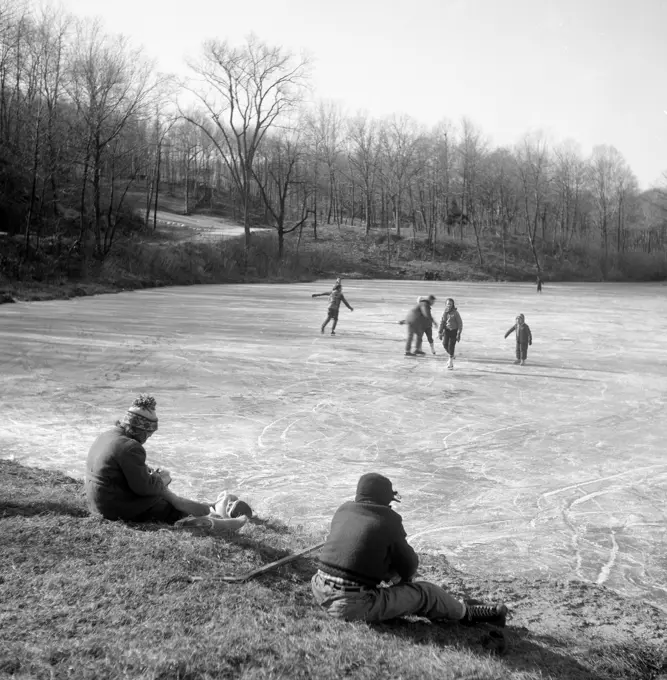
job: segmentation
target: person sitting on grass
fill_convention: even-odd
[[[172,524],[189,516],[207,516],[212,511],[211,504],[191,500],[178,496],[167,488],[172,478],[167,470],[153,469],[146,464],[146,452],[143,445],[158,428],[155,398],[144,393],[135,400],[122,419],[117,421],[112,429],[100,434],[93,443],[88,454],[85,478],[85,487],[88,504],[91,512],[110,520],[121,520],[137,522],[161,522]]]
[[[332,617],[349,621],[379,622],[407,615],[416,615],[436,621],[457,621],[465,626],[484,622],[504,628],[508,610],[504,604],[490,605],[467,604],[457,599],[441,587],[425,581],[415,580],[419,559],[407,540],[401,517],[390,506],[391,502],[400,500],[389,479],[379,473],[368,473],[361,476],[357,485],[355,501],[344,502],[334,514],[329,535],[319,555],[319,569],[310,582],[315,601]]]

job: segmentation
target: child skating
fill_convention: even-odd
[[[413,338],[416,338],[414,356],[424,356],[426,354],[422,350],[423,335],[426,334],[431,350],[432,354],[436,354],[433,342],[432,329],[436,324],[432,317],[431,308],[436,299],[432,294],[427,297],[422,296],[417,299],[418,305],[409,311],[405,319],[398,323],[408,325],[405,353],[406,356],[413,356],[411,349]]]
[[[324,296],[329,296],[328,305],[328,315],[321,327],[321,333],[324,333],[327,324],[332,320],[333,322],[331,330],[331,336],[335,335],[335,331],[337,324],[340,305],[342,301],[351,312],[353,309],[346,300],[342,292],[342,286],[341,279],[338,278],[332,290],[324,293],[312,294],[312,298]]]
[[[448,366],[449,370],[454,368],[453,361],[455,357],[455,344],[460,341],[463,325],[461,317],[455,305],[453,298],[448,298],[445,303],[445,308],[440,322],[438,334],[439,339],[442,340],[445,350],[448,355]]]
[[[532,345],[532,334],[529,327],[525,322],[525,318],[523,314],[519,314],[516,318],[516,322],[506,333],[504,337],[506,338],[513,332],[515,332],[516,338],[516,359],[513,364],[524,365],[527,357],[527,349],[529,345]]]

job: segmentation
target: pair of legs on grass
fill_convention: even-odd
[[[504,627],[507,608],[503,605],[466,605],[435,584],[423,581],[399,583],[390,587],[371,587],[360,584],[350,585],[341,584],[341,579],[332,579],[325,573],[318,571],[311,580],[311,586],[315,601],[332,617],[349,621],[381,622],[403,616],[415,615],[436,621],[458,621],[464,624],[489,623]]]
[[[425,353],[422,349],[423,340],[423,336],[425,333],[433,355],[435,352],[431,327],[424,330],[412,324],[408,324],[406,345],[405,350],[405,355],[412,355],[412,351],[411,351],[413,339],[416,338],[414,355],[425,355]]]

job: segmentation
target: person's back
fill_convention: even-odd
[[[86,493],[90,509],[108,519],[131,519],[140,515],[156,503],[164,489],[164,485],[159,475],[149,473],[145,465],[146,457],[145,449],[139,442],[126,435],[121,427],[117,426],[98,436],[91,447],[87,459],[85,482]]]
[[[381,582],[390,579],[395,572],[407,579],[413,575],[418,565],[417,556],[407,542],[401,517],[388,506],[370,502],[349,501],[340,506],[333,517],[329,536],[325,545],[320,554],[320,563],[327,573],[344,578],[350,578],[371,586],[376,586]]]
[[[428,298],[420,297],[417,305],[407,313],[405,321],[409,325],[417,332],[424,332],[429,329],[434,325],[434,321],[432,317],[431,308],[431,297]]]

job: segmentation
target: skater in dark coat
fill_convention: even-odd
[[[419,356],[426,355],[422,350],[423,335],[426,334],[431,350],[432,354],[436,354],[434,346],[432,332],[432,327],[437,325],[432,316],[431,310],[432,306],[436,299],[432,294],[427,297],[422,296],[417,299],[418,304],[407,313],[405,320],[398,322],[408,326],[405,353],[406,356],[414,356],[411,350],[413,338],[416,338],[416,342],[414,355]]]
[[[538,275],[536,280],[537,288],[537,292],[540,293],[542,292],[542,288],[543,284],[541,279],[539,275]]]
[[[350,311],[354,311],[345,298],[342,292],[342,286],[341,279],[338,277],[331,292],[312,294],[312,298],[324,296],[329,296],[328,305],[328,315],[321,327],[321,333],[323,333],[329,321],[333,321],[331,331],[331,335],[335,335],[335,330],[337,325],[339,310],[341,302],[345,304]]]
[[[507,611],[506,605],[475,605],[464,603],[439,586],[422,580],[415,580],[419,561],[414,549],[408,543],[401,516],[392,509],[390,503],[400,500],[388,478],[376,473],[368,473],[361,476],[357,485],[355,500],[343,503],[334,514],[329,535],[319,557],[319,569],[310,582],[315,601],[332,617],[349,621],[381,622],[403,616],[414,615],[434,620],[457,621],[463,625],[483,623],[504,627]]]
[[[525,318],[523,314],[519,314],[516,318],[516,322],[506,333],[504,337],[506,338],[514,331],[516,335],[516,358],[514,364],[524,365],[527,358],[527,349],[529,345],[532,345],[532,334],[530,328],[525,322]]]

